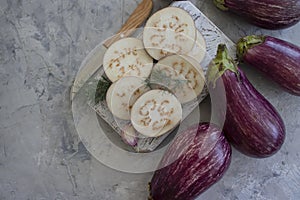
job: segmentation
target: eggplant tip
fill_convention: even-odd
[[[227,11],[228,9],[225,5],[225,0],[213,0],[214,3],[216,7],[223,11]]]

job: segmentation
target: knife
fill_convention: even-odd
[[[102,65],[104,55],[106,51],[113,43],[122,38],[130,36],[135,30],[137,28],[144,22],[151,12],[153,5],[152,0],[143,0],[137,7],[133,12],[119,31],[115,35],[104,42],[101,47],[96,50],[90,58],[84,61],[82,66],[77,74],[71,89],[70,98],[71,102],[73,100],[76,94],[85,83]]]

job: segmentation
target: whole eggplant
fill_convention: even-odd
[[[150,195],[149,200],[193,200],[203,192],[219,180],[220,180],[230,165],[231,157],[231,149],[230,145],[225,138],[222,132],[216,125],[208,123],[201,123],[193,126],[181,133],[175,138],[166,151],[159,165],[158,170],[155,171],[150,184]]]
[[[300,96],[300,47],[297,46],[285,41],[269,36],[263,36],[251,35],[240,39],[237,44],[237,55],[240,61],[242,61],[258,69],[264,73],[269,77],[280,85],[285,89],[292,94]]]
[[[223,84],[226,98],[226,106],[225,121],[223,130],[226,137],[236,149],[245,154],[252,157],[261,158],[268,157],[276,153],[281,147],[285,138],[285,126],[283,120],[276,110],[254,87],[249,81],[244,73],[238,67],[231,57],[228,54],[226,46],[220,43],[216,57],[212,62],[209,68],[208,75],[208,83],[213,102],[219,94],[219,90],[215,91],[214,88],[218,88],[218,85]]]
[[[221,10],[228,10],[241,16],[246,18],[252,23],[260,27],[268,29],[280,29],[289,27],[297,23],[300,19],[300,0],[214,0],[214,4]]]

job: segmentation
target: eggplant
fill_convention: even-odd
[[[227,10],[246,18],[253,24],[266,29],[281,29],[289,27],[297,23],[300,19],[300,0],[214,0],[214,4],[221,10]]]
[[[268,157],[276,153],[281,147],[285,138],[285,126],[281,117],[277,111],[265,97],[257,91],[247,78],[243,71],[239,68],[233,60],[228,54],[228,50],[224,44],[219,44],[216,57],[209,66],[208,77],[208,83],[210,92],[212,97],[212,101],[217,101],[220,92],[213,89],[219,87],[216,85],[224,84],[224,95],[226,95],[226,115],[223,130],[226,137],[231,144],[239,151],[251,157],[262,158]]]
[[[166,151],[159,165],[152,178],[150,185],[150,195],[149,200],[193,200],[215,183],[220,180],[230,165],[231,157],[231,147],[218,126],[208,123],[200,123],[189,128],[178,135],[172,142]]]
[[[274,81],[278,83],[281,86],[287,91],[292,94],[300,96],[300,47],[297,46],[283,40],[269,36],[250,35],[242,38],[238,41],[237,46],[237,55],[240,61],[242,61],[247,64],[256,68],[261,71]]]

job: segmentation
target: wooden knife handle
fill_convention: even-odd
[[[108,48],[109,46],[115,42],[120,39],[128,36],[132,34],[135,30],[137,28],[142,24],[149,15],[152,10],[153,4],[152,0],[143,0],[137,7],[130,16],[122,27],[119,31],[117,31],[119,32],[109,39],[105,41],[103,45]]]

